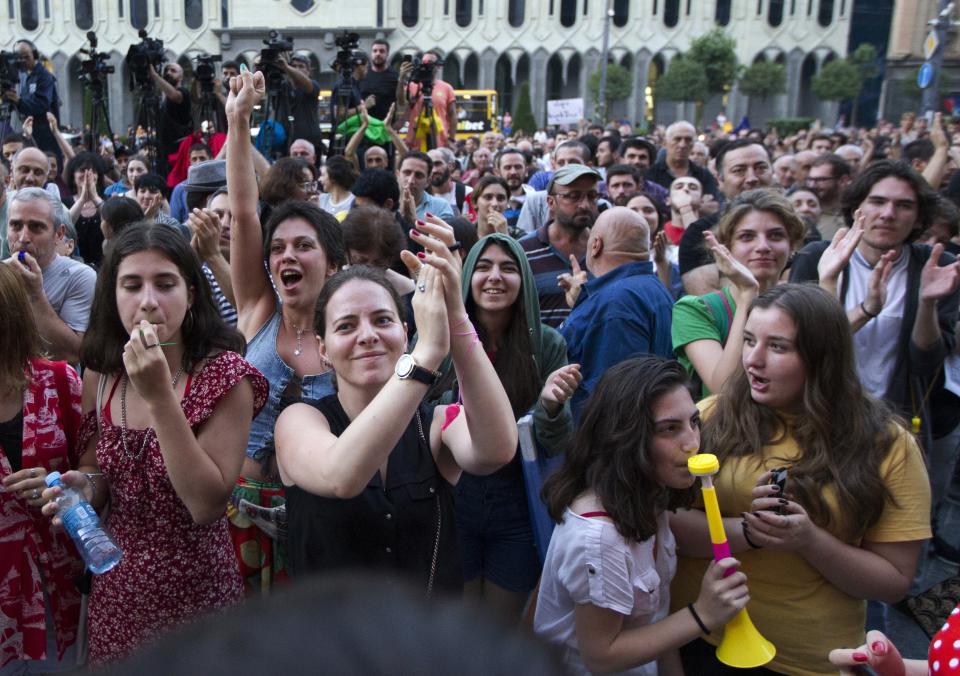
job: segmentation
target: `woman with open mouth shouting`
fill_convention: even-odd
[[[269,401],[253,422],[242,472],[232,498],[231,533],[248,589],[265,588],[275,579],[283,577],[285,560],[282,523],[283,489],[278,479],[273,440],[274,424],[285,400],[318,400],[333,392],[331,373],[319,354],[314,330],[316,301],[326,281],[347,261],[340,227],[335,218],[310,202],[293,199],[275,206],[263,230],[257,212],[257,186],[250,140],[250,114],[266,93],[262,73],[243,72],[232,80],[226,110],[229,119],[227,176],[233,221],[231,244],[231,270],[237,302],[238,328],[248,341],[247,358],[270,380]]]

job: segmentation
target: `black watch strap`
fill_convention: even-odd
[[[433,371],[415,364],[409,375],[409,378],[425,384],[431,386],[435,384],[439,378],[439,372]]]

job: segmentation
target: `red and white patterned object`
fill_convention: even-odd
[[[931,643],[928,655],[928,663],[929,673],[934,676],[945,675],[960,675],[960,605],[951,612],[942,628],[934,637]]]

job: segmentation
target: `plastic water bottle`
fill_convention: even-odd
[[[67,486],[62,482],[60,473],[55,471],[46,475],[45,482],[48,487],[59,486],[63,491],[56,499],[64,527],[73,540],[87,567],[95,574],[102,574],[112,569],[122,559],[122,550],[113,540],[109,533],[101,526],[97,513],[78,490]]]

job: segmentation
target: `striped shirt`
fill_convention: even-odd
[[[233,305],[229,302],[223,293],[213,273],[205,262],[202,267],[203,272],[208,281],[211,288],[213,299],[224,321],[233,326],[237,325],[237,312]]]
[[[573,273],[567,256],[550,244],[548,232],[549,222],[521,239],[519,243],[525,252],[533,272],[540,304],[540,315],[542,323],[557,329],[572,311],[567,305],[564,292],[557,282],[557,277],[562,273]],[[585,269],[585,259],[580,259],[581,268]]]

